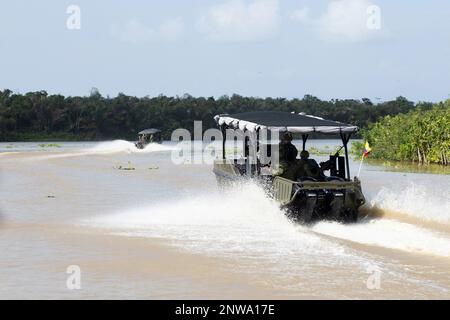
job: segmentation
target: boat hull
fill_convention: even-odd
[[[219,186],[223,188],[246,179],[254,179],[257,183],[261,183],[270,196],[279,202],[281,208],[285,209],[288,216],[293,220],[303,222],[309,222],[322,219],[350,222],[356,221],[359,207],[365,203],[365,199],[362,191],[360,181],[356,178],[352,181],[342,181],[338,180],[328,181],[294,181],[277,176],[245,175],[241,166],[237,165],[234,161],[226,160],[217,160],[214,164],[214,171]]]

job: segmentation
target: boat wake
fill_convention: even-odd
[[[153,143],[149,144],[143,149],[138,149],[135,144],[128,141],[122,140],[114,140],[116,141],[102,142],[95,146],[91,148],[84,151],[87,154],[104,154],[125,152],[128,153],[148,153],[174,150],[174,147],[166,146],[161,144]]]
[[[273,258],[290,254],[296,251],[309,252],[329,251],[334,246],[327,247],[319,237],[309,233],[306,227],[293,225],[279,208],[278,203],[267,197],[264,191],[254,183],[243,183],[230,190],[222,192],[209,192],[204,195],[193,196],[175,201],[171,200],[157,204],[84,220],[82,224],[104,229],[115,234],[138,237],[162,238],[190,250],[222,255],[244,253],[245,255],[263,253],[268,257]]]
[[[37,156],[32,158],[41,160],[52,159],[65,158],[85,156],[96,155],[106,155],[119,153],[136,154],[142,154],[158,152],[165,152],[175,150],[177,149],[174,147],[155,143],[147,145],[144,149],[138,149],[134,143],[128,141],[122,140],[116,140],[114,141],[102,142],[90,148],[82,149],[80,151],[66,152],[55,152],[55,154],[50,154],[43,156]]]
[[[312,230],[324,235],[356,243],[414,253],[420,253],[443,257],[450,257],[450,204],[448,200],[448,190],[435,190],[431,193],[429,188],[411,182],[407,188],[397,191],[383,187],[369,200],[367,205],[360,209],[360,219],[358,223],[347,225],[330,222],[320,222],[313,226]]]
[[[111,232],[119,235],[169,239],[172,242],[195,251],[229,253],[262,253],[274,257],[283,256],[297,252],[303,255],[307,252],[314,253],[342,254],[348,246],[341,246],[342,243],[329,241],[330,238],[338,239],[359,244],[409,252],[450,258],[450,236],[445,231],[401,221],[384,215],[387,211],[373,207],[365,210],[366,215],[357,224],[345,224],[323,221],[310,226],[295,225],[288,220],[275,201],[269,198],[259,186],[251,183],[243,183],[224,193],[215,193],[156,204],[149,207],[137,208],[109,215],[98,217],[82,222],[91,226],[107,229]]]
[[[312,227],[312,230],[320,234],[365,245],[373,246],[403,251],[413,253],[420,253],[443,257],[450,257],[450,237],[444,233],[433,231],[407,223],[397,221],[389,219],[372,219],[364,218],[359,223],[347,225],[331,222],[319,222]]]
[[[403,215],[413,218],[431,222],[436,222],[442,224],[450,225],[450,186],[438,189],[434,187],[430,188],[420,185],[411,182],[407,187],[399,191],[395,191],[385,187],[380,190],[370,202],[370,207],[374,209],[379,208],[388,215],[392,215],[396,217]]]

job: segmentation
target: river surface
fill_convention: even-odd
[[[381,299],[450,299],[450,175],[405,167],[388,167],[376,162],[363,163],[360,177],[367,203],[361,211],[359,223],[346,225],[332,222],[320,222],[308,227],[291,223],[277,205],[254,183],[245,183],[221,192],[217,187],[210,163],[173,162],[173,152],[179,152],[174,144],[150,145],[144,150],[137,150],[132,143],[123,140],[97,143],[0,143],[0,298],[19,299],[233,299]],[[79,267],[80,291],[67,285],[69,265]],[[312,140],[307,144],[326,151],[340,144],[339,140]],[[351,160],[352,176],[357,174],[360,162]]]

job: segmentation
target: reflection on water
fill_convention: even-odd
[[[0,156],[1,171],[0,218],[3,212],[4,224],[0,226],[0,284],[0,297],[55,298],[59,297],[76,298],[102,297],[107,298],[403,298],[450,298],[450,182],[448,176],[400,169],[390,170],[373,161],[365,162],[360,176],[367,203],[361,213],[361,221],[353,226],[323,221],[309,227],[292,224],[275,202],[253,183],[241,184],[227,191],[218,191],[210,164],[174,165],[170,159],[175,144],[153,145],[141,152],[126,140],[100,143],[60,143],[60,147],[44,151],[36,144],[15,144]],[[64,289],[66,267],[73,264],[80,265],[85,278],[82,292],[72,293]],[[368,276],[367,270],[375,265],[383,271],[382,290],[369,290],[365,284]],[[310,140],[308,146],[332,152],[341,142],[337,140]],[[114,169],[130,163],[136,170],[126,171]],[[349,162],[354,175],[358,170],[359,160]],[[327,152],[312,156],[319,161],[327,158]]]

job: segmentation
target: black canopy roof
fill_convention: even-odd
[[[152,128],[153,129],[147,129],[142,131],[138,133],[139,135],[146,134],[155,134],[161,132],[161,130]]]
[[[358,127],[343,123],[309,115],[275,111],[263,111],[259,112],[251,112],[235,114],[230,115],[226,114],[215,116],[216,122],[220,125],[224,125],[230,128],[236,129],[254,131],[261,128],[273,130],[288,131],[295,133],[310,133],[314,132],[329,133],[349,133],[356,132],[360,129]]]

